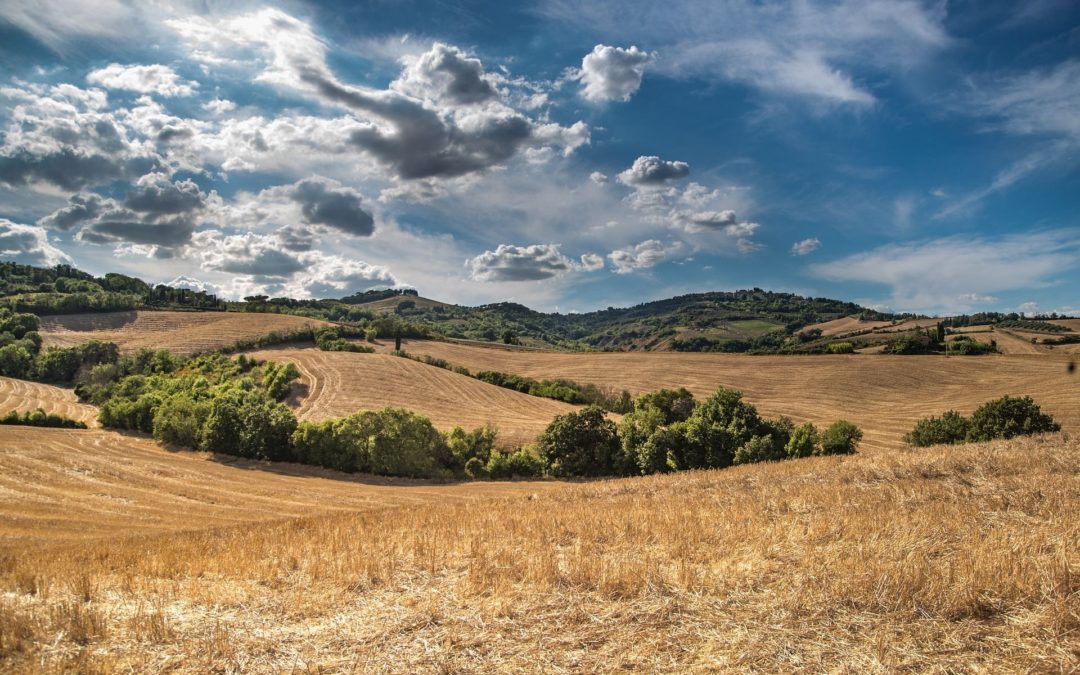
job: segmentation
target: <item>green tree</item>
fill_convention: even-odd
[[[819,446],[820,440],[819,434],[813,423],[807,422],[793,430],[785,447],[785,454],[791,458],[800,458],[820,454]]]
[[[854,454],[863,436],[863,432],[855,425],[845,420],[838,420],[828,427],[821,435],[820,451],[823,455],[846,454]]]
[[[619,448],[616,425],[606,418],[604,409],[594,405],[581,410],[556,417],[537,440],[537,448],[552,474],[558,476],[593,476],[612,475],[615,469],[615,461]]]
[[[994,439],[1007,439],[1022,435],[1027,435],[1060,431],[1061,427],[1050,415],[1044,413],[1030,396],[1017,397],[1005,396],[999,399],[985,403],[974,412],[970,421],[970,430],[967,438],[971,441],[986,441]]]
[[[904,438],[905,442],[915,447],[924,447],[942,444],[954,444],[966,442],[971,430],[971,422],[956,411],[949,410],[940,417],[930,417],[919,420],[911,431]]]

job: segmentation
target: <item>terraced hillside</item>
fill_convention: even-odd
[[[39,383],[0,376],[0,416],[14,410],[21,413],[41,408],[47,413],[61,416],[93,426],[97,425],[97,409],[93,406],[80,403],[72,390]],[[11,427],[4,427],[0,433],[8,433]]]
[[[431,355],[474,370],[496,370],[537,378],[565,378],[638,393],[664,387],[684,386],[701,398],[721,386],[737,388],[764,413],[824,424],[843,417],[864,428],[866,448],[896,448],[902,444],[901,436],[921,417],[954,409],[966,414],[985,401],[1004,395],[1031,395],[1071,431],[1080,433],[1080,375],[1068,375],[1065,355],[959,357],[862,355],[802,356],[756,356],[725,354],[531,352],[430,341],[406,341],[402,347],[410,353]]]
[[[326,325],[326,322],[297,316],[265,313],[137,311],[98,313],[47,316],[42,318],[41,332],[45,346],[73,346],[92,339],[115,342],[124,351],[134,351],[142,347],[166,348],[180,354],[189,354],[229,346],[242,339],[253,338],[275,331],[285,333],[319,325]]]
[[[166,450],[149,439],[101,430],[69,430],[7,426],[0,428],[0,549],[68,541],[203,529],[337,512],[371,511],[389,507],[433,503],[442,504],[480,496],[530,493],[555,483],[478,483],[447,485],[364,476],[360,477],[299,465],[250,461],[229,457],[217,462],[209,453]]]
[[[388,405],[407,408],[430,418],[435,426],[444,430],[459,426],[470,428],[490,424],[497,427],[501,444],[518,444],[531,442],[555,416],[573,410],[570,405],[501,388],[446,370],[387,354],[361,354],[345,352],[325,352],[312,347],[284,347],[254,351],[249,354],[259,359],[296,363],[302,373],[300,389],[290,401],[300,419],[317,420],[348,415],[362,409],[377,409]]]

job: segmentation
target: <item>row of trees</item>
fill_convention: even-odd
[[[13,410],[0,418],[0,425],[21,425],[25,426],[82,429],[87,429],[86,424],[62,416],[46,413],[41,407],[37,409],[20,413]]]
[[[811,422],[797,427],[788,418],[766,419],[735,390],[722,388],[700,404],[687,389],[664,389],[639,396],[634,402],[634,409],[616,425],[596,406],[557,417],[537,441],[537,449],[552,475],[563,476],[638,475],[692,469],[716,469],[737,464],[787,459],[817,455],[855,453],[863,433],[854,425],[841,419],[820,434]]]
[[[1013,438],[1019,436],[1060,431],[1061,427],[1050,415],[1044,413],[1030,396],[1016,397],[1005,396],[982,405],[968,418],[953,410],[948,411],[939,417],[930,417],[919,420],[913,429],[904,438],[906,442],[915,447],[923,447],[942,444],[953,444]]]
[[[98,364],[115,363],[119,358],[119,350],[115,344],[93,340],[71,348],[50,347],[42,351],[42,340],[39,333],[40,321],[34,314],[13,312],[7,308],[0,307],[0,375],[22,379],[59,383],[69,383],[75,380],[77,374]]]

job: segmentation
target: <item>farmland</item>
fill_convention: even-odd
[[[45,413],[62,416],[92,426],[96,424],[97,409],[90,405],[80,403],[75,395],[71,390],[44,384],[0,376],[0,416],[13,411],[22,413],[41,408]]]
[[[31,431],[45,442],[3,454],[5,482],[5,523],[27,510],[77,508],[53,521],[45,515],[22,532],[8,528],[0,580],[0,657],[9,671],[248,671],[393,672],[646,670],[651,671],[1070,671],[1080,665],[1080,527],[1080,444],[1057,437],[915,451],[879,452],[586,484],[475,484],[443,487],[377,486],[234,465],[145,446],[108,446],[102,432]],[[188,522],[181,524],[180,507],[194,507]],[[263,519],[259,527],[228,524]],[[90,537],[108,532],[139,536]]]
[[[239,340],[254,338],[274,331],[284,333],[326,324],[321,321],[291,315],[221,312],[141,311],[46,316],[42,320],[41,333],[45,346],[71,347],[92,339],[114,342],[126,353],[141,348],[167,348],[178,354],[187,354],[231,346]]]
[[[406,341],[402,347],[410,353],[430,355],[473,370],[496,370],[537,378],[567,378],[604,387],[626,388],[635,394],[660,388],[685,386],[700,399],[721,386],[739,389],[767,415],[783,415],[820,425],[839,418],[850,419],[865,431],[864,448],[899,448],[902,435],[921,417],[954,408],[966,415],[985,400],[1004,395],[1032,395],[1070,431],[1080,432],[1080,387],[1066,373],[1067,360],[1049,356],[1007,356],[967,357],[860,355],[804,356],[751,356],[732,354],[645,353],[572,353],[536,352],[428,341]]]

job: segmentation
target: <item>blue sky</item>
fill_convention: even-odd
[[[513,299],[542,310],[581,311],[699,291],[759,287],[847,299],[898,311],[949,312],[993,310],[1080,312],[1080,6],[1073,2],[821,2],[619,1],[259,3],[4,0],[0,26],[0,257],[38,264],[71,262],[91,272],[124,271],[155,282],[177,282],[235,297],[256,293],[325,298],[388,285],[415,286],[426,296],[470,304]]]

